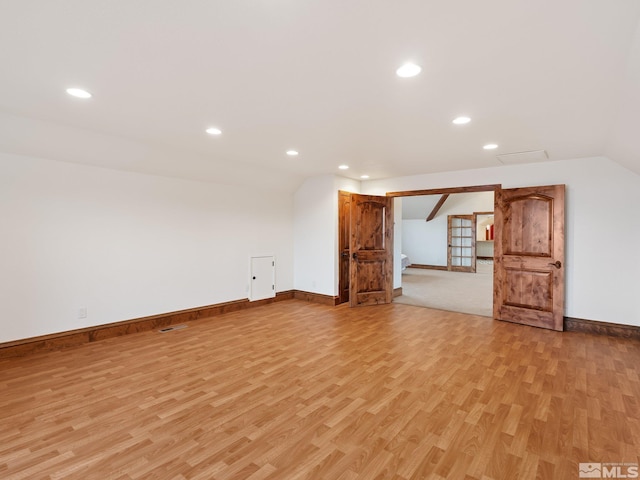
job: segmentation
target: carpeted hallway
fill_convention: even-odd
[[[402,274],[402,295],[394,298],[394,302],[444,310],[492,317],[493,291],[493,262],[489,260],[477,262],[477,273],[452,272],[408,267]]]

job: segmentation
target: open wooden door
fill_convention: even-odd
[[[378,304],[391,303],[393,295],[393,198],[367,195],[351,194],[350,205],[350,282],[349,301],[351,307]]]
[[[339,191],[338,206],[338,233],[339,269],[339,304],[349,302],[350,265],[350,210],[351,192]]]
[[[447,269],[450,271],[476,273],[476,227],[473,215],[448,215],[448,240]]]
[[[559,331],[563,330],[564,298],[564,185],[545,186],[497,190],[495,201],[494,284],[494,318]]]

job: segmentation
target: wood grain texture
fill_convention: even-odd
[[[407,191],[387,192],[385,196],[392,197],[421,196],[438,194],[442,195],[446,194],[467,193],[480,192],[495,191],[501,188],[501,184],[491,184],[487,185],[453,187],[417,190]]]
[[[640,340],[640,326],[608,323],[570,317],[564,317],[564,329],[568,331],[581,332],[603,335],[608,335],[614,337],[619,337]]]
[[[390,303],[393,297],[393,199],[388,197],[355,194],[351,194],[350,207],[350,240],[349,251],[351,255],[350,264],[350,283],[349,301],[351,307]]]
[[[428,222],[434,219],[439,211],[442,207],[450,195],[451,194],[443,194],[426,218],[426,222]]]
[[[579,462],[640,462],[640,341],[574,332],[556,332],[466,315],[395,304],[353,309],[290,300],[188,323],[188,328],[162,334],[149,331],[25,357],[0,360],[0,478],[21,479],[377,479],[577,479]]]
[[[445,271],[449,270],[448,269],[447,266],[431,265],[420,264],[416,264],[412,263],[410,266],[411,268],[426,269]]]
[[[494,279],[494,317],[508,321],[557,330],[563,330],[564,298],[564,246],[565,242],[564,223],[565,185],[550,185],[544,186],[507,189],[496,192],[496,209],[495,213],[496,237],[494,250],[496,273]]]
[[[310,302],[333,306],[337,305],[341,303],[339,296],[333,296],[303,291],[299,290],[294,290],[293,298]]]
[[[295,291],[277,292],[276,297],[251,302],[247,299],[238,300],[184,310],[106,324],[53,334],[7,342],[0,344],[0,358],[28,355],[41,351],[50,351],[119,336],[150,330],[155,330],[171,325],[209,317],[226,313],[264,305],[283,300],[294,299]]]
[[[349,302],[350,288],[350,218],[350,211],[351,193],[344,191],[338,191],[338,240],[339,262],[339,303],[344,303]]]

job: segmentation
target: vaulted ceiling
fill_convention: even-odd
[[[133,0],[118,2],[88,0],[0,0],[0,151],[161,175],[292,190],[305,177],[322,174],[377,178],[502,165],[495,155],[545,150],[528,160],[542,161],[605,155],[640,174],[640,135],[636,134],[640,109],[640,3],[636,0],[405,0],[397,2],[382,0],[250,0]],[[414,78],[399,78],[394,71],[409,59],[423,68]],[[94,94],[88,101],[68,96],[64,90],[78,86]],[[466,126],[451,123],[460,114],[472,118]],[[214,125],[223,134],[210,136],[204,130]],[[494,151],[482,149],[487,142],[499,145]],[[300,153],[294,158],[285,154],[292,148]]]

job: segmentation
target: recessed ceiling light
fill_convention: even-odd
[[[206,129],[206,133],[207,133],[211,135],[219,135],[223,132],[221,130],[215,127],[211,127]]]
[[[93,95],[85,90],[77,88],[69,88],[65,91],[70,95],[79,98],[87,99],[93,97],[91,96]]]
[[[369,175],[361,175],[360,178],[363,179],[368,179],[370,178]]]
[[[487,144],[483,146],[483,149],[488,150],[492,150],[498,148],[498,145],[496,144]]]
[[[396,70],[396,74],[401,77],[405,78],[412,77],[418,75],[421,71],[421,67],[411,62],[407,62]]]
[[[348,165],[340,165],[338,168],[342,170],[346,170],[350,168],[349,167]]]
[[[463,125],[468,123],[472,120],[468,117],[464,116],[462,116],[455,118],[452,123],[458,125]]]
[[[286,153],[287,155],[292,156],[298,156],[299,154],[299,152],[295,150],[288,150]]]

